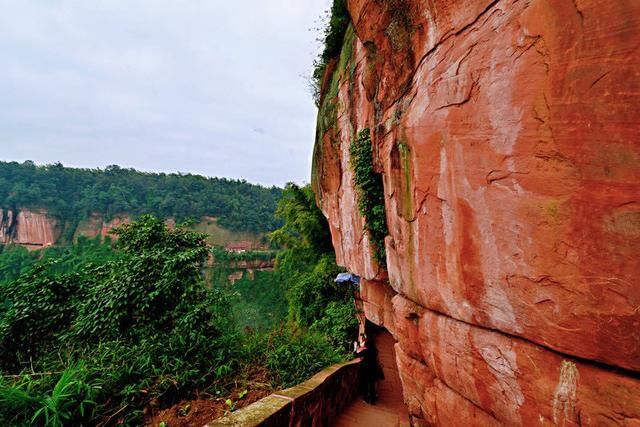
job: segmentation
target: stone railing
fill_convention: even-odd
[[[327,426],[332,425],[334,418],[357,396],[360,371],[360,363],[356,360],[346,363],[332,366],[322,371],[307,381],[291,388],[270,395],[244,408],[226,416],[208,423],[205,427],[240,426],[245,427],[260,426],[264,427],[299,426]]]

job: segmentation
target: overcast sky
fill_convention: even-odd
[[[315,28],[329,0],[16,0],[0,0],[0,160],[32,160],[40,164],[57,162],[76,167],[102,167],[113,164],[149,171],[186,172],[245,179],[267,185],[309,181],[316,112],[304,76],[310,74],[311,64],[319,48]]]

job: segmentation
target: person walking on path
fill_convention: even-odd
[[[376,388],[376,382],[382,378],[382,371],[378,362],[377,351],[372,341],[368,340],[366,334],[360,333],[358,341],[354,342],[354,350],[355,356],[361,359],[361,370],[360,391],[365,402],[374,405],[377,399]]]

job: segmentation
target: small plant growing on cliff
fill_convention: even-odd
[[[331,9],[327,13],[328,16],[323,33],[323,51],[314,62],[314,69],[312,74],[311,83],[312,94],[317,107],[319,107],[321,95],[320,93],[322,80],[327,66],[330,60],[339,56],[342,49],[343,40],[350,21],[349,13],[346,4],[346,0],[334,0]]]
[[[352,142],[350,148],[351,166],[354,173],[354,180],[358,195],[358,208],[365,221],[365,229],[369,236],[374,248],[374,257],[379,264],[384,265],[385,257],[385,251],[384,240],[388,232],[385,213],[383,184],[381,174],[375,172],[373,168],[373,155],[369,129],[365,128],[359,132],[357,136]]]

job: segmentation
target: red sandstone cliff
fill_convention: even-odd
[[[45,212],[40,210],[20,210],[16,213],[11,210],[5,211],[0,208],[0,244],[8,244],[10,243],[22,245],[30,249],[37,249],[54,244],[60,236],[60,229],[58,220]]]
[[[363,277],[362,291],[367,318],[394,333],[404,396],[416,425],[640,425],[640,192],[640,2],[633,0],[542,0],[518,1],[460,0],[348,0],[353,25],[347,32],[341,58],[326,79],[318,123],[313,180],[320,204],[330,222],[338,263]],[[349,145],[358,131],[370,127],[376,168],[383,173],[388,228],[386,271],[375,264],[357,207],[357,197],[349,164]]]
[[[58,218],[41,209],[18,209],[17,213],[12,210],[0,210],[0,244],[16,244],[24,246],[29,249],[39,249],[56,244],[61,235],[63,226]],[[94,214],[87,220],[81,222],[75,232],[75,236],[95,237],[99,235],[103,237],[107,236],[112,229],[126,223],[130,222],[131,218],[127,215],[123,215],[108,221],[98,214]],[[176,224],[171,220],[167,220],[167,224]]]
[[[31,250],[39,249],[56,244],[60,238],[65,224],[55,216],[50,214],[45,209],[31,209],[23,208],[16,211],[0,209],[0,244],[16,244],[24,246]],[[217,225],[217,218],[203,217],[200,222],[195,224],[195,230],[209,235],[208,243],[212,245],[221,245],[225,246],[239,242],[248,243],[251,248],[260,249],[265,246],[260,240],[262,236],[258,234],[247,232],[238,232],[227,230]],[[117,237],[110,234],[111,230],[132,221],[132,216],[127,214],[121,214],[108,221],[102,214],[94,213],[79,223],[73,233],[74,239],[80,236],[85,236],[91,238],[98,236],[104,237],[109,236],[113,239]],[[165,222],[169,228],[175,228],[176,222],[174,218],[166,218]]]

